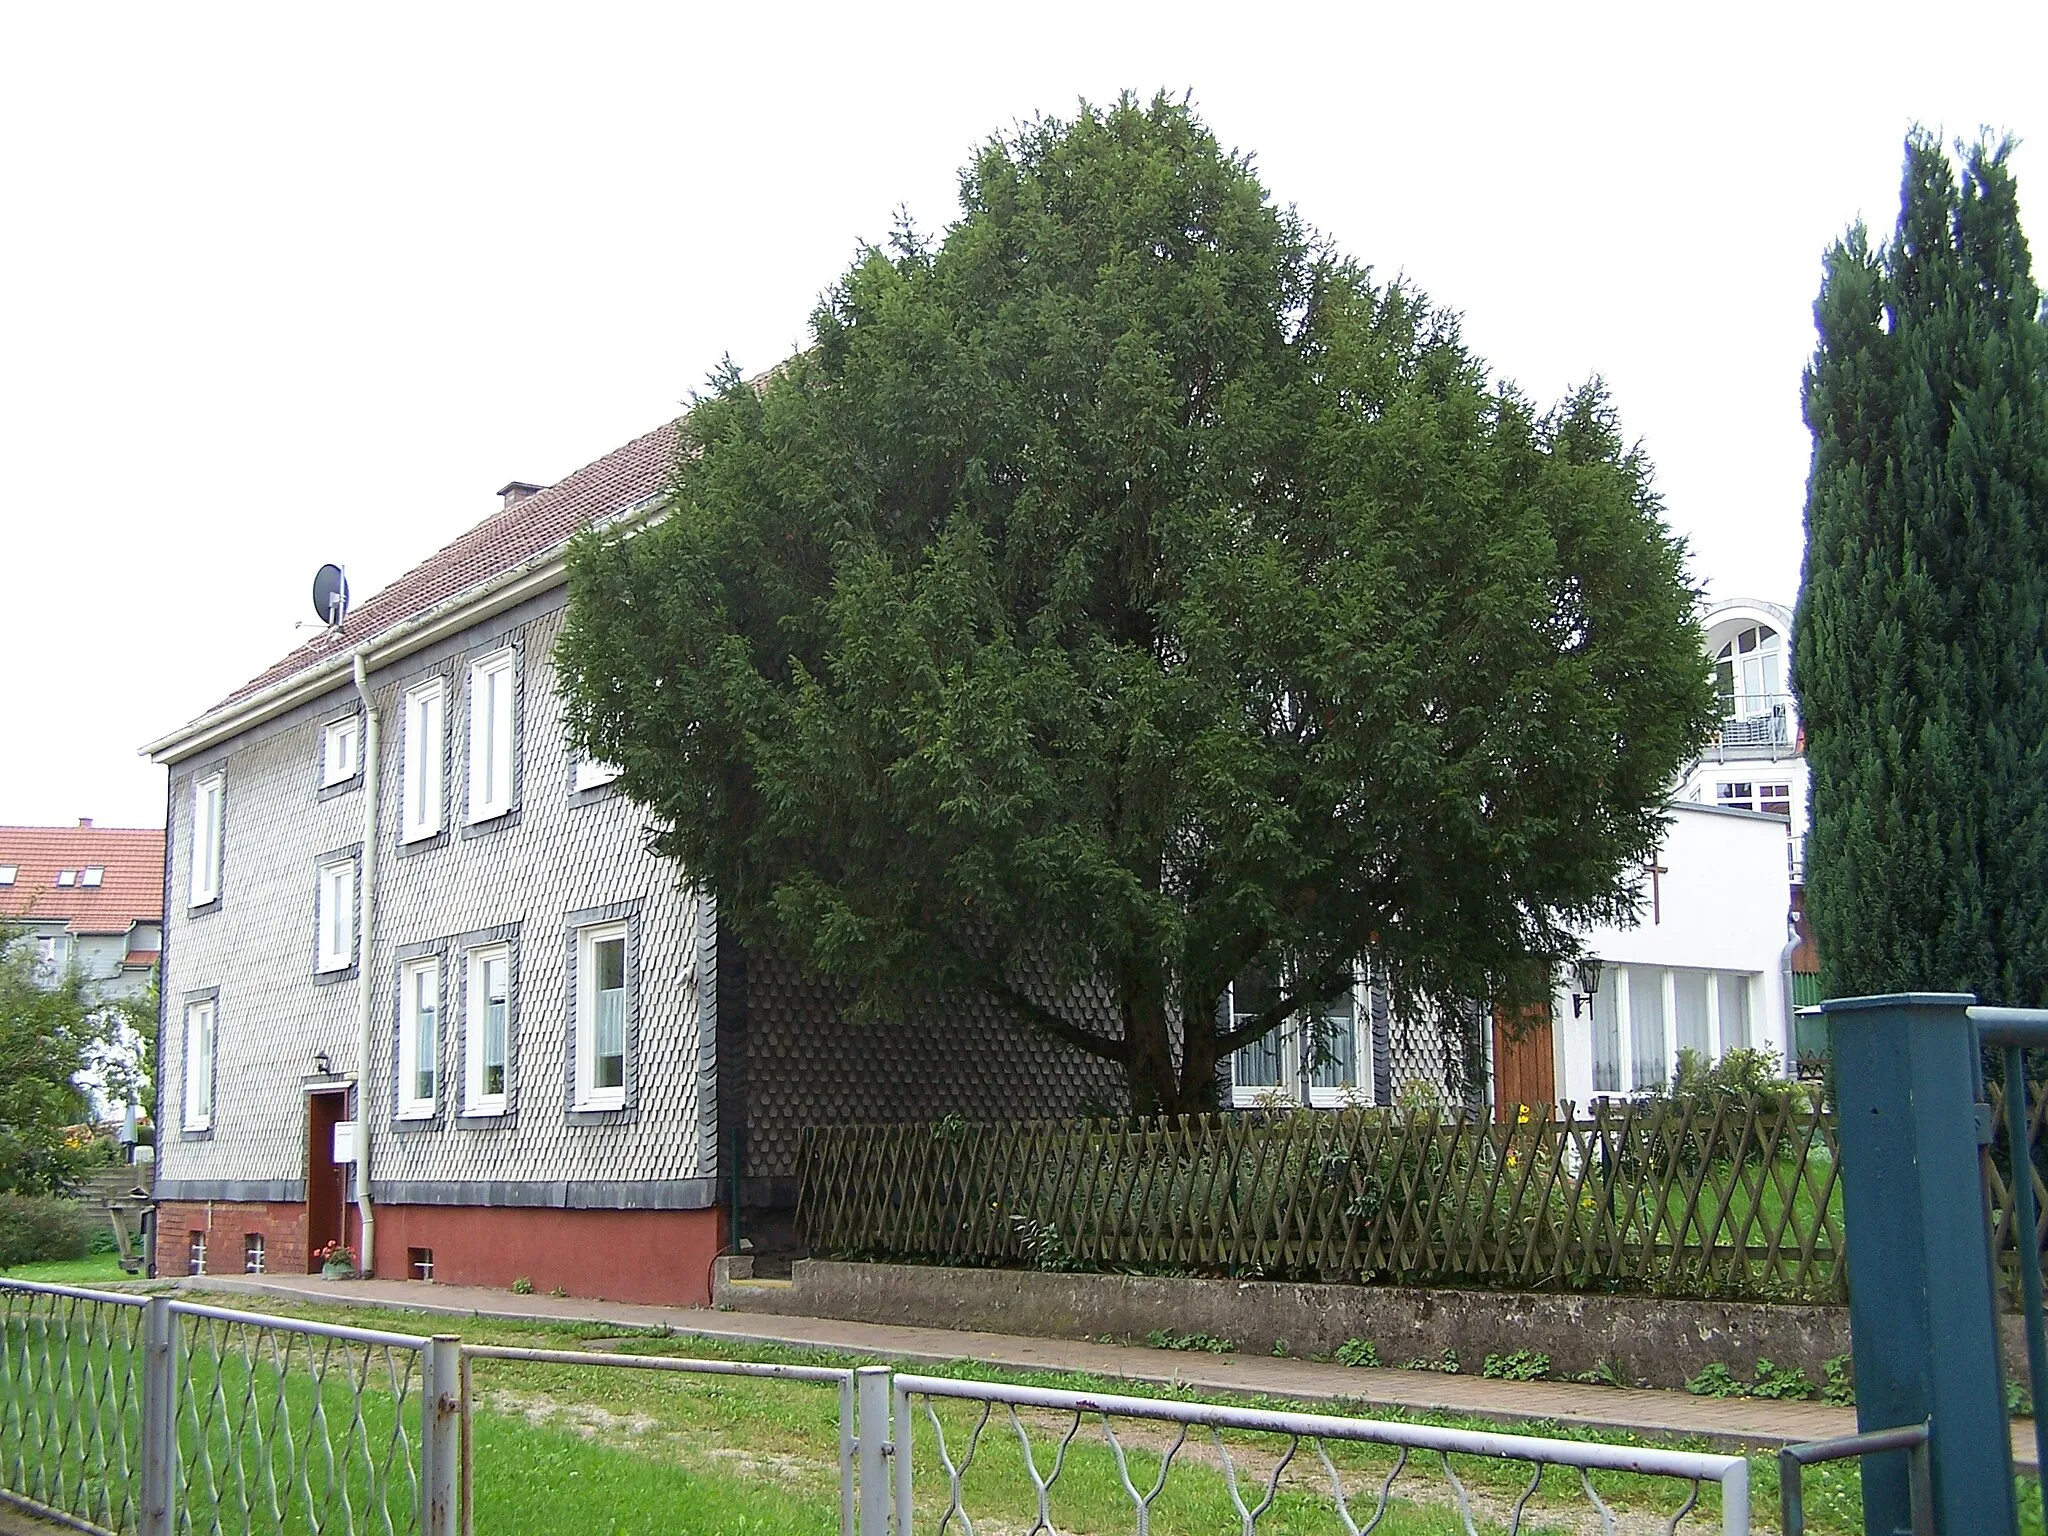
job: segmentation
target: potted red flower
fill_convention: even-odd
[[[321,1263],[323,1277],[330,1279],[348,1279],[357,1276],[356,1259],[352,1248],[345,1242],[337,1239],[316,1250],[315,1256]]]

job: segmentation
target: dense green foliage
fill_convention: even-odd
[[[0,1193],[0,1271],[26,1264],[84,1260],[91,1252],[96,1231],[105,1225],[78,1201],[43,1195]]]
[[[0,921],[0,1192],[47,1193],[64,1189],[104,1150],[75,1130],[89,1114],[88,1098],[76,1083],[77,1074],[102,1057],[118,1013],[96,1010],[77,977],[44,975],[36,950],[14,927]]]
[[[1821,339],[1805,385],[1805,413],[1814,438],[1794,681],[1807,734],[1813,789],[1807,891],[1828,995],[1960,989],[2009,1006],[2048,1004],[2048,343],[2004,144],[1969,149],[1960,178],[1936,139],[1918,133],[1907,142],[1900,216],[1894,240],[1877,251],[1860,225],[1830,251],[1815,313]]]
[[[1369,949],[1406,1003],[1543,994],[1577,927],[1629,909],[1630,879],[1659,839],[1666,786],[1700,741],[1712,704],[1681,553],[1597,386],[1544,413],[1489,377],[1448,314],[1329,250],[1181,105],[1126,101],[988,143],[962,177],[962,216],[935,245],[908,231],[860,258],[815,313],[812,346],[754,385],[730,370],[690,414],[669,512],[633,539],[586,536],[571,553],[571,609],[560,652],[574,730],[655,819],[658,846],[715,890],[722,920],[849,986],[876,1009],[912,993],[976,988],[1048,1033],[1124,1067],[1136,1110],[1208,1105],[1226,1054],[1344,987]],[[1285,980],[1271,1007],[1233,1028],[1218,1018],[1229,982],[1254,965]],[[1076,1006],[1085,981],[1108,984],[1116,1018]]]

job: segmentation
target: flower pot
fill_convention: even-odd
[[[352,1264],[344,1262],[339,1263],[331,1261],[323,1265],[322,1273],[324,1278],[331,1280],[348,1280],[356,1277],[356,1270]]]

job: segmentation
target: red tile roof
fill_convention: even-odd
[[[136,921],[161,922],[166,834],[160,829],[78,827],[0,827],[0,870],[10,865],[17,871],[12,885],[0,885],[0,916],[45,920],[64,918],[72,933],[121,933]],[[89,868],[104,869],[103,883],[93,888],[77,883],[79,872]],[[74,884],[57,885],[59,871],[72,871]]]
[[[482,522],[352,609],[340,630],[325,630],[231,693],[215,710],[235,704],[327,659],[345,653],[564,544],[571,535],[603,517],[635,507],[658,494],[670,482],[676,463],[678,423],[672,422],[624,445],[552,486],[526,496]]]

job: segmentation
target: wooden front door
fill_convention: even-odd
[[[334,1162],[334,1128],[346,1119],[346,1090],[308,1092],[307,1170],[306,1185],[307,1231],[306,1253],[309,1273],[318,1273],[322,1265],[316,1252],[330,1241],[346,1239],[347,1190],[348,1166]]]
[[[1520,1105],[1538,1108],[1556,1103],[1556,1096],[1551,1013],[1548,1005],[1536,1004],[1511,1023],[1501,1009],[1494,1010],[1494,1107],[1496,1122],[1512,1122]]]

